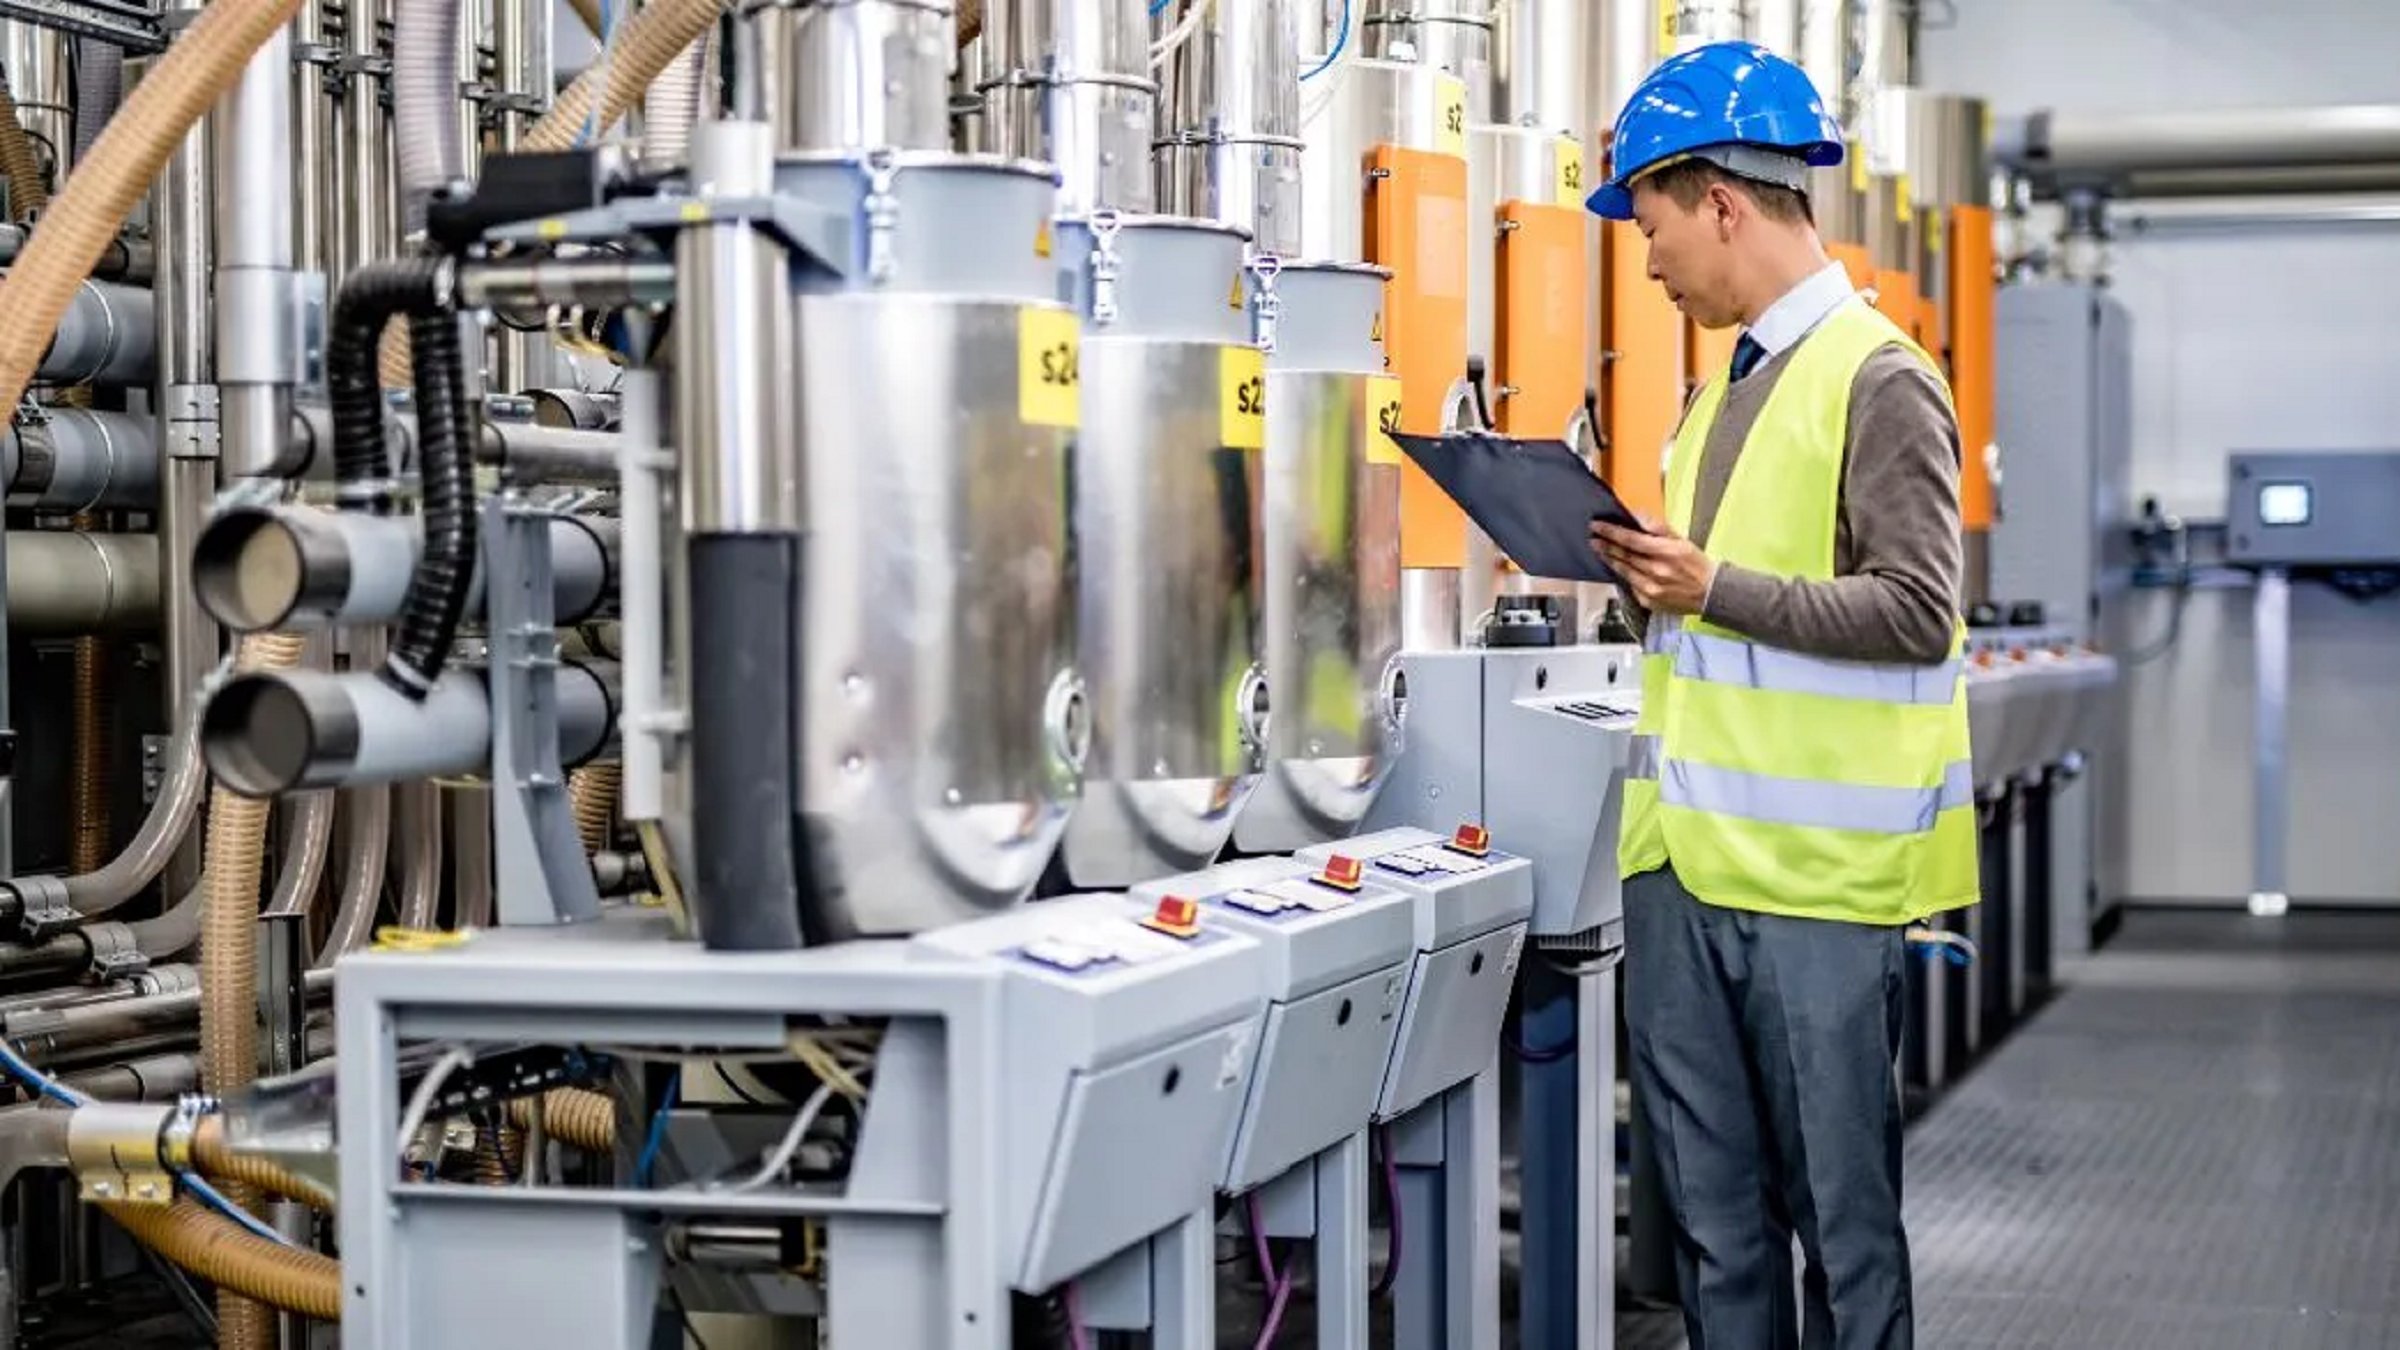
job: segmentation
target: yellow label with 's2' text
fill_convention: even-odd
[[[1375,464],[1399,464],[1403,457],[1399,445],[1390,434],[1400,429],[1402,410],[1402,380],[1391,376],[1372,376],[1368,382],[1363,431],[1366,461]]]
[[[1582,144],[1573,138],[1564,138],[1554,143],[1554,154],[1556,181],[1555,200],[1557,205],[1564,207],[1580,207],[1584,200],[1584,158]]]
[[[1076,428],[1080,422],[1079,372],[1080,320],[1069,310],[1030,306],[1020,311],[1020,417],[1025,424]]]
[[[1435,119],[1435,148],[1439,153],[1463,157],[1467,154],[1466,126],[1467,106],[1467,89],[1464,81],[1454,76],[1443,75],[1436,78]]]
[[[1256,450],[1265,448],[1266,439],[1265,353],[1254,347],[1228,346],[1221,349],[1220,366],[1221,404],[1221,443],[1228,448]]]

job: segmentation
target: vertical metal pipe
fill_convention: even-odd
[[[382,104],[384,77],[379,71],[387,60],[377,41],[377,24],[387,13],[382,0],[349,0],[344,46],[351,68],[344,110],[348,190],[344,195],[353,204],[348,219],[346,259],[351,268],[393,254],[397,217],[388,115]]]
[[[1211,15],[1175,55],[1170,70],[1169,130],[1161,154],[1169,211],[1221,221],[1251,231],[1257,250],[1286,257],[1300,253],[1300,96],[1297,33],[1289,0],[1216,0]]]
[[[1789,59],[1799,61],[1800,19],[1801,0],[1751,0],[1746,25],[1746,35],[1749,40]]]
[[[218,427],[210,305],[210,203],[209,138],[203,128],[189,131],[161,179],[153,213],[157,342],[164,469],[159,528],[165,602],[162,626],[165,694],[170,725],[179,729],[196,716],[199,685],[218,660],[218,628],[198,605],[191,574],[193,546],[217,492]],[[166,894],[181,895],[198,882],[201,868],[199,838],[189,835],[162,872]]]
[[[1056,162],[1063,177],[1058,206],[1063,215],[1079,215],[1103,208],[1148,212],[1157,200],[1151,167],[1158,87],[1149,70],[1149,24],[1145,0],[1023,0],[1006,34],[1005,72],[986,95],[995,102],[995,125],[1007,127],[1011,138],[1002,145],[1009,153]]]
[[[1590,81],[1584,67],[1600,17],[1600,7],[1589,0],[1519,0],[1496,7],[1494,50],[1494,121],[1589,138],[1599,123],[1586,104]]]
[[[899,148],[944,149],[949,148],[948,77],[954,54],[951,38],[952,5],[946,0],[803,0],[795,5],[759,9],[742,27],[755,31],[757,51],[742,78],[759,81],[755,106],[768,110],[779,134],[779,150]],[[1142,150],[1145,180],[1148,149],[1146,126]]]
[[[676,412],[681,458],[685,527],[709,533],[797,528],[800,523],[797,474],[786,461],[785,448],[795,440],[797,421],[791,379],[797,348],[795,311],[784,284],[786,261],[777,241],[744,223],[685,230],[677,239]],[[692,146],[692,176],[714,194],[733,196],[770,189],[774,130],[761,123],[717,122],[707,126]]]
[[[18,110],[20,123],[54,170],[50,178],[54,188],[71,167],[73,151],[72,38],[63,33],[16,20],[0,21],[0,63],[4,63],[9,90]]]
[[[292,60],[293,38],[288,26],[263,43],[220,106],[216,120],[216,276],[211,304],[215,317],[223,453],[230,476],[249,476],[282,472],[289,442],[294,388],[289,373],[300,339],[289,287],[294,261]]]
[[[2267,569],[2258,576],[2253,598],[2253,643],[2255,666],[2253,889],[2248,901],[2251,914],[2276,917],[2289,908],[2286,851],[2288,823],[2288,708],[2290,653],[2290,586],[2288,574],[2280,569]]]

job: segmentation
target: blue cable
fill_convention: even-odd
[[[1151,0],[1148,9],[1149,17],[1156,18],[1161,14],[1172,4],[1174,0]]]
[[[69,1107],[88,1105],[88,1097],[69,1088],[31,1065],[6,1040],[0,1040],[0,1069],[42,1095]],[[256,1236],[280,1245],[291,1246],[290,1240],[237,1206],[197,1175],[187,1172],[177,1172],[177,1179],[191,1195]]]
[[[1339,29],[1336,42],[1330,51],[1316,66],[1299,77],[1303,82],[1313,78],[1330,68],[1340,57],[1346,46],[1352,23],[1352,0],[1343,0]]]
[[[658,1154],[662,1148],[668,1118],[676,1102],[680,1085],[680,1070],[670,1077],[652,1121],[642,1149],[637,1159],[634,1176],[638,1186],[648,1186]]]

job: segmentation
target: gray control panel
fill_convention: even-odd
[[[1479,855],[1454,847],[1450,837],[1415,828],[1398,828],[1303,851],[1298,857],[1319,867],[1346,860],[1357,863],[1364,878],[1410,895],[1416,904],[1415,946],[1390,1059],[1385,1069],[1374,1116],[1379,1121],[1393,1120],[1488,1067],[1494,1058],[1532,907],[1532,871],[1528,860],[1487,847]]]
[[[1187,898],[1205,920],[1252,938],[1261,948],[1267,983],[1267,1007],[1253,1071],[1220,1184],[1230,1194],[1252,1190],[1370,1125],[1401,1018],[1418,919],[1416,898],[1364,876],[1329,876],[1322,864],[1271,857],[1243,860],[1136,888],[1137,899],[1158,904]]]
[[[1205,915],[1190,924],[1157,924],[1155,906],[1114,894],[1066,897],[919,936],[908,943],[914,956],[999,961],[1004,972],[999,1012],[1005,1022],[1004,1090],[992,1126],[1003,1132],[1004,1228],[1015,1244],[1015,1288],[1042,1291],[1210,1206],[1250,1076],[1264,1004],[1264,952],[1254,939]]]
[[[2230,563],[2269,566],[2400,564],[2400,458],[2400,451],[2238,453],[2229,458],[2225,556]]]
[[[1413,652],[1403,658],[1408,687],[1408,744],[1368,820],[1369,826],[1413,825],[1443,830],[1462,820],[1479,821],[1532,863],[1535,897],[1531,933],[1592,956],[1608,957],[1622,947],[1622,902],[1615,859],[1623,775],[1640,706],[1639,652],[1629,645]]]

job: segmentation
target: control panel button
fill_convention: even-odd
[[[1363,866],[1358,858],[1336,854],[1328,858],[1321,871],[1311,879],[1320,884],[1345,891],[1356,891],[1363,880]]]
[[[1199,928],[1200,907],[1198,901],[1190,898],[1170,895],[1162,898],[1151,916],[1142,922],[1145,927],[1175,938],[1188,939],[1197,935]]]
[[[1490,844],[1490,836],[1487,828],[1479,824],[1460,824],[1447,847],[1457,852],[1471,857],[1482,858],[1488,855]]]
[[[1431,874],[1439,870],[1415,857],[1411,853],[1403,851],[1385,855],[1376,859],[1375,866],[1406,877],[1415,878]]]

